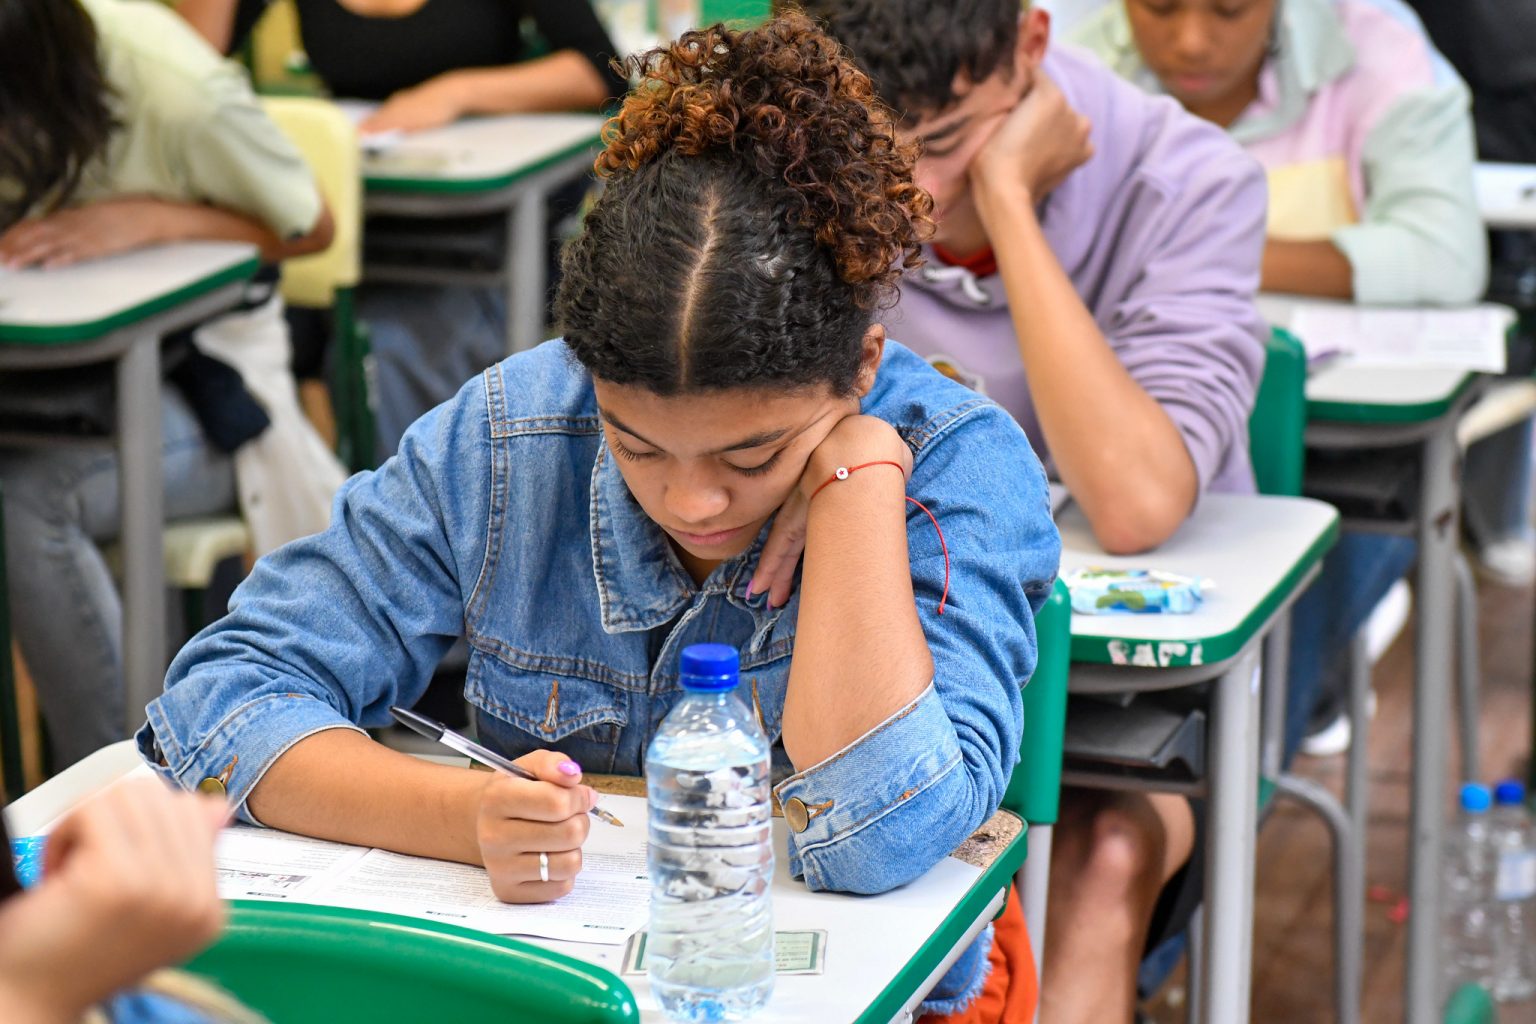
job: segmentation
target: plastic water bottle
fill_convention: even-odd
[[[701,644],[684,649],[680,665],[684,697],[665,718],[649,746],[646,759],[649,812],[648,862],[652,887],[646,957],[651,988],[663,1012],[673,1020],[708,1022],[743,1020],[766,1004],[774,984],[774,956],[770,893],[774,863],[771,835],[770,748],[751,708],[736,693],[739,667],[737,651],[722,644]]]
[[[1495,791],[1496,808],[1492,817],[1491,840],[1495,858],[1494,880],[1496,945],[1492,992],[1499,1001],[1522,1000],[1536,993],[1536,838],[1525,804],[1525,788],[1519,781],[1507,780],[1498,784]]]
[[[1445,859],[1444,928],[1444,962],[1447,973],[1446,991],[1452,991],[1460,984],[1470,982],[1489,988],[1493,973],[1496,944],[1496,929],[1491,899],[1493,862],[1489,810],[1491,797],[1487,786],[1468,782],[1460,790],[1460,816],[1448,839]]]

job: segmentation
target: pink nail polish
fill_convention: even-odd
[[[557,770],[568,776],[575,776],[581,774],[582,768],[577,762],[570,760],[561,763],[557,766]]]

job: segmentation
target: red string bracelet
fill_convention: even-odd
[[[942,531],[933,513],[917,499],[906,495],[905,500],[916,506],[927,515],[934,526],[940,542],[945,564],[945,573],[943,589],[938,607],[938,614],[943,614],[949,588],[950,568],[947,546]],[[883,465],[895,467],[905,475],[905,469],[901,464],[890,460],[878,460],[847,467],[838,467],[831,476],[814,490],[808,500],[808,504],[824,489],[829,485],[840,480],[846,480],[853,472],[866,468]]]

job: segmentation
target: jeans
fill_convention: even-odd
[[[103,746],[124,738],[121,603],[98,544],[116,539],[119,531],[119,483],[115,450],[93,446],[0,450],[0,485],[5,505],[5,541],[13,632],[36,685],[52,744],[53,768],[61,769]],[[179,391],[163,386],[161,397],[166,518],[221,513],[236,508],[235,480],[230,457],[211,448]]]
[[[1528,420],[1509,427],[1470,446],[1463,463],[1463,511],[1466,530],[1479,550],[1499,541],[1524,539],[1531,536],[1532,464],[1532,422]]]
[[[499,289],[426,285],[362,285],[357,292],[357,315],[368,324],[374,365],[372,382],[378,455],[381,460],[394,454],[406,429],[425,412],[455,395],[464,383],[507,354],[507,313],[505,292]]]
[[[1341,706],[1348,687],[1345,653],[1353,638],[1387,590],[1410,569],[1416,559],[1416,543],[1413,538],[1345,530],[1335,548],[1326,556],[1319,574],[1292,609],[1284,752],[1288,764],[1304,736],[1314,709],[1326,705]]]

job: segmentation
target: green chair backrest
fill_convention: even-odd
[[[768,19],[771,13],[771,0],[701,0],[700,9],[700,24],[711,25],[717,22],[744,22],[755,25]]]
[[[214,981],[255,1010],[282,1024],[332,1024],[338,1020],[380,1024],[429,1021],[539,1022],[543,1024],[634,1024],[640,1014],[629,987],[605,969],[518,941],[437,922],[338,908],[247,902],[235,902],[224,937],[185,966],[188,971]]]
[[[1265,367],[1249,422],[1250,456],[1260,494],[1297,497],[1301,492],[1305,456],[1304,439],[1306,416],[1305,386],[1307,370],[1306,354],[1300,341],[1285,329],[1272,328],[1266,347]]]
[[[1027,823],[1035,825],[1054,824],[1058,813],[1070,652],[1071,601],[1065,584],[1058,579],[1035,619],[1038,653],[1036,670],[1023,692],[1024,726],[1020,761],[1013,772],[1002,806],[1018,813]]]

